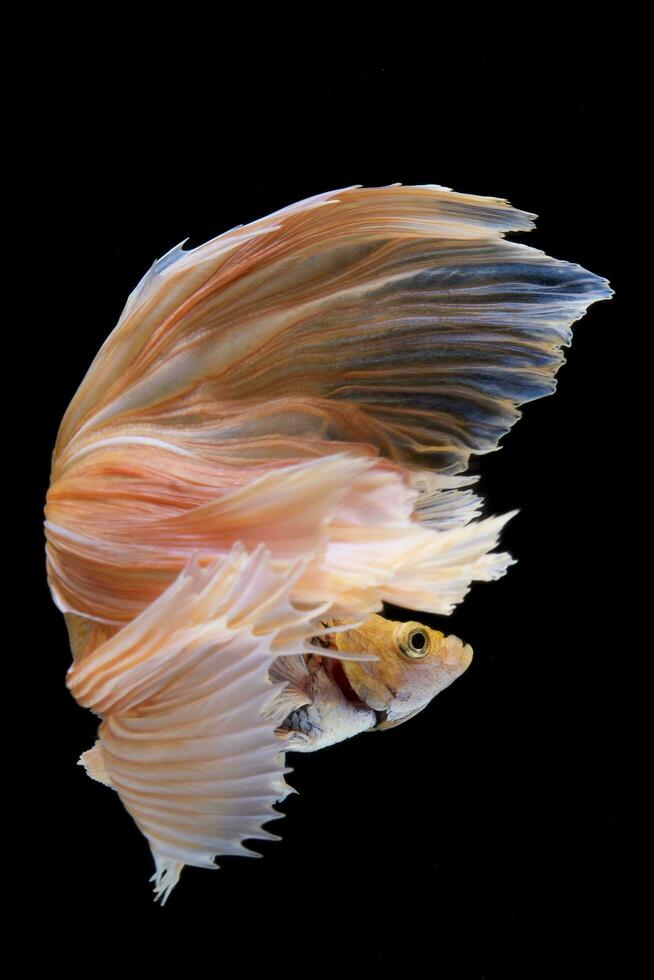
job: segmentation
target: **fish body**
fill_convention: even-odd
[[[165,901],[185,865],[214,868],[216,856],[250,853],[243,841],[271,836],[262,825],[279,815],[273,804],[285,795],[284,751],[313,750],[363,731],[392,727],[413,716],[468,665],[472,651],[459,640],[424,628],[412,617],[422,612],[448,616],[475,582],[496,580],[513,562],[499,546],[502,529],[512,515],[485,516],[466,470],[472,456],[493,452],[519,416],[521,404],[551,393],[574,324],[592,303],[612,295],[605,279],[505,237],[532,229],[534,216],[493,198],[462,194],[435,185],[378,187],[352,187],[317,195],[186,251],[180,245],[156,261],[129,297],[119,320],[94,360],[64,415],[56,442],[45,512],[47,575],[53,599],[66,618],[74,658],[66,680],[74,698],[101,718],[97,741],[80,756],[88,774],[114,790],[150,844],[155,866],[155,895]],[[385,602],[411,610],[407,624],[390,623],[378,615]]]
[[[325,633],[319,640],[323,648],[337,655],[304,654],[301,662],[288,677],[290,687],[298,692],[298,704],[286,717],[279,730],[289,750],[309,752],[343,740],[365,731],[388,729],[410,719],[427,706],[433,698],[466,670],[472,659],[472,648],[453,635],[447,635],[414,621],[400,622],[374,614],[363,622],[352,627],[340,620],[322,624],[327,628],[335,626],[339,631]],[[284,677],[284,665],[277,661],[275,676]],[[370,658],[362,660],[346,659],[352,655]],[[303,694],[307,697],[305,705],[299,703]]]

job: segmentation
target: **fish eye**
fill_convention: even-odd
[[[408,638],[408,643],[411,649],[417,652],[425,648],[426,642],[426,636],[420,631],[413,631]]]
[[[431,645],[429,634],[426,629],[414,624],[408,624],[401,629],[397,638],[397,644],[402,654],[410,659],[421,659],[425,657],[430,653]]]

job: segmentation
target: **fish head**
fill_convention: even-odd
[[[376,712],[378,717],[377,729],[391,728],[414,716],[429,704],[432,699],[465,671],[472,661],[473,649],[454,634],[448,635],[417,622],[396,622],[374,614],[362,624],[345,631],[334,634],[337,648],[343,653],[368,653],[376,655],[376,660],[359,661],[343,659],[340,663],[346,696],[357,699],[364,705]]]

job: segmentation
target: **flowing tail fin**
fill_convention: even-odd
[[[398,461],[454,473],[464,469],[471,453],[489,452],[517,418],[520,404],[549,393],[573,324],[593,302],[612,295],[607,282],[578,266],[504,239],[506,232],[531,230],[534,217],[497,199],[458,194],[439,186],[395,186],[376,188],[348,188],[315,197],[219,237],[191,251],[175,250],[156,263],[129,301],[116,328],[96,358],[62,423],[56,454],[62,462],[95,441],[127,436],[160,440],[237,465],[318,452],[322,442],[366,443]]]

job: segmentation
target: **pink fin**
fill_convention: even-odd
[[[106,768],[102,754],[101,741],[97,740],[93,747],[82,754],[78,760],[78,764],[84,767],[89,777],[107,786],[112,787],[111,780]]]
[[[283,647],[284,630],[304,623],[310,636],[313,609],[296,610],[289,597],[302,565],[277,573],[265,548],[249,554],[238,546],[227,558],[215,560],[203,568],[195,560],[145,612],[69,670],[68,684],[77,701],[103,715],[98,737],[106,775],[149,842],[155,861],[156,894],[164,900],[177,880],[183,864],[213,868],[216,855],[248,854],[244,839],[270,836],[261,825],[278,815],[272,805],[282,794],[283,761],[273,722],[265,718],[265,709],[280,688],[269,681],[269,669],[278,652],[289,655],[295,647]],[[91,768],[98,757],[97,748],[91,751]],[[283,642],[277,652],[272,649],[274,641]]]

